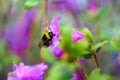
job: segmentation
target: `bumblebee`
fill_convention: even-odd
[[[41,39],[38,46],[39,46],[40,49],[42,46],[46,46],[46,47],[50,46],[50,45],[52,42],[52,40],[55,35],[55,34],[52,33],[54,32],[48,32],[44,34]]]

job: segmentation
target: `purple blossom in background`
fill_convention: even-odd
[[[100,2],[99,5],[97,0],[90,0],[88,1],[89,5],[88,3],[88,9],[90,13],[94,15],[98,12],[100,6]]]
[[[72,38],[74,42],[77,42],[84,38],[84,34],[82,32],[76,31],[72,33]]]
[[[70,80],[85,80],[84,75],[84,74],[80,68],[78,71],[77,69],[77,71],[73,73],[73,78]]]
[[[109,4],[114,0],[101,0],[101,4]]]
[[[60,28],[59,30],[60,26],[60,21],[62,18],[63,17],[58,17],[54,19],[53,19],[51,23],[47,28],[48,29],[50,29],[51,33],[52,31],[54,35],[55,33],[55,35],[52,40],[53,43],[50,45],[51,50],[52,49],[56,47],[57,47],[58,43],[59,45],[59,40],[61,36],[60,33]]]
[[[120,77],[120,54],[119,53],[114,53],[114,54],[112,54],[112,58],[110,59],[110,61],[109,61],[109,66],[110,68],[106,67],[112,71],[109,71],[110,73],[113,72],[113,75],[117,76],[117,77]],[[111,64],[111,63],[113,63]],[[111,69],[110,69],[111,68]]]
[[[74,26],[78,28],[79,26],[80,28],[81,24],[78,17],[79,15],[80,14],[86,11],[87,9],[87,2],[89,1],[85,0],[51,0],[48,5],[48,8],[49,12],[53,13],[53,10],[57,10],[58,11],[62,13],[60,14],[66,14],[66,13],[71,15],[73,20],[74,20],[73,23]]]
[[[97,0],[88,0],[88,4],[89,2],[88,7],[89,8],[93,8],[91,7],[95,8],[98,8],[100,4],[100,2],[99,4]]]
[[[59,59],[60,58],[61,58],[64,52],[61,48],[57,47],[52,50],[53,52],[53,56]]]
[[[7,80],[44,80],[44,73],[48,68],[48,66],[43,63],[32,66],[24,65],[24,63],[20,63],[19,65],[14,64],[13,68],[13,72],[9,72],[8,75],[8,76]]]
[[[4,31],[2,30],[0,30],[0,39],[3,39],[4,35]]]
[[[82,69],[80,69],[76,70],[73,74],[73,76],[72,80],[85,80],[85,77],[83,72]],[[86,61],[86,59],[82,58],[81,58],[77,60],[80,65],[84,65],[84,64]]]
[[[67,11],[75,15],[81,13],[79,12],[83,11],[87,9],[87,0],[58,0],[54,1],[51,1],[51,4],[48,6],[52,9],[54,9],[63,11]]]
[[[80,65],[84,65],[87,60],[83,58],[79,58],[81,59],[78,59],[78,61]]]
[[[76,15],[87,10],[94,12],[97,12],[99,8],[102,4],[107,4],[111,2],[113,0],[55,0],[51,1],[48,7],[48,8],[55,9],[61,11],[67,11],[73,14],[74,15]]]
[[[12,26],[14,27],[8,28],[6,29],[4,39],[5,37],[6,42],[12,51],[14,53],[18,55],[21,55],[22,53],[23,52],[27,49],[30,43],[30,33],[33,23],[35,15],[36,9],[32,9],[32,10],[27,11],[24,15],[22,19],[23,20],[19,20]]]

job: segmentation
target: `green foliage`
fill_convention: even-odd
[[[57,61],[57,59],[55,59],[55,58],[52,54],[49,48],[43,48],[45,49],[41,49],[40,55],[41,53],[41,59],[42,57],[44,61],[45,60],[50,63],[53,63]]]
[[[113,47],[120,51],[120,42],[119,41],[115,41],[111,40],[110,43]]]
[[[118,34],[119,40],[120,38],[120,31],[119,29]]]
[[[83,39],[78,42],[73,42],[72,39],[72,32],[75,30],[73,28],[69,28],[69,29],[66,27],[62,27],[61,30],[61,36],[62,34],[61,43],[60,44],[65,51],[68,52],[68,53],[70,57],[71,58],[76,60],[76,59],[81,57],[86,58],[90,58],[91,56],[91,52],[89,48],[89,43],[88,39],[92,42],[94,41],[92,40],[91,39],[92,35],[86,27],[83,31],[86,33],[86,37],[88,38]]]
[[[26,0],[24,4],[24,6],[26,9],[30,9],[37,6],[38,5],[43,1],[41,0]]]
[[[72,32],[75,30],[73,28],[69,28],[69,29],[66,27],[61,27],[61,36],[62,34],[61,43],[62,47],[66,50],[69,50],[70,48],[70,46],[72,42]]]
[[[92,34],[89,30],[88,28],[83,28],[82,31],[84,33],[85,37],[91,45],[92,44],[94,43],[94,42]]]
[[[14,63],[12,62],[19,63],[20,62],[20,58],[14,55],[9,55],[5,57],[3,61],[4,64],[8,65],[12,65]]]
[[[5,43],[2,41],[0,41],[0,61],[4,58],[5,54],[4,56],[4,51],[5,45],[4,47]]]
[[[98,50],[105,44],[109,42],[107,40],[96,44],[92,47],[92,50],[96,51],[100,51]]]
[[[50,69],[48,73],[48,77],[47,75],[46,80],[70,80],[72,78],[72,74],[73,68],[70,67],[75,65],[74,64],[72,65],[69,64],[64,62],[58,62],[60,63],[55,63]]]
[[[105,21],[105,18],[106,20],[109,16],[108,13],[109,15],[108,10],[106,7],[101,7],[99,14],[99,18],[104,21]]]
[[[0,69],[4,68],[2,66],[3,64],[8,66],[13,64],[13,62],[17,62],[16,63],[20,62],[20,58],[16,56],[9,53],[6,53],[5,55],[5,42],[1,40],[0,41]]]
[[[110,76],[106,74],[104,74],[99,71],[102,71],[98,68],[94,70],[93,70],[89,76],[89,80],[112,80]]]
[[[89,48],[89,44],[86,39],[84,39],[76,43],[72,42],[71,45],[70,51],[72,56],[75,56],[77,58],[83,57],[84,58],[90,58],[91,56],[91,52]]]
[[[2,64],[0,62],[0,72],[2,69]]]
[[[91,23],[95,24],[93,23],[95,23],[97,18],[98,18],[98,14],[94,15],[90,14],[92,13],[87,12],[83,14],[82,14],[81,18],[83,19],[81,20]]]

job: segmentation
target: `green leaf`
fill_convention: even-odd
[[[19,63],[20,62],[20,58],[17,56],[13,55],[9,55],[5,57],[3,61],[4,64],[8,65],[12,65],[14,63],[12,62]]]
[[[24,6],[26,9],[30,9],[37,6],[38,5],[39,5],[42,0],[26,0],[24,4]]]
[[[43,48],[45,49],[41,49],[41,53],[39,54],[41,54],[41,58],[45,60],[50,63],[53,63],[57,61],[57,60],[52,54],[49,48]]]
[[[75,30],[72,28],[67,29],[69,28],[65,26],[63,28],[62,26],[60,30],[61,32],[61,36],[62,34],[61,41],[62,47],[66,50],[70,49],[70,46],[72,42],[72,32]]]
[[[72,28],[67,29],[69,28],[67,27],[62,27],[61,30],[61,34],[62,36],[60,45],[61,43],[62,47],[62,48],[68,52],[71,60],[73,59],[74,60],[75,59],[76,61],[76,58],[82,58],[80,57],[85,58],[90,58],[91,56],[89,49],[89,43],[87,39],[85,38],[81,40],[78,42],[73,42],[72,39],[72,32],[75,30]],[[88,29],[87,32],[89,33]]]
[[[89,28],[83,28],[82,32],[84,33],[85,37],[88,41],[89,43],[93,44],[94,42],[92,34],[88,29]]]
[[[72,37],[72,32],[75,30],[72,28],[67,29],[69,28],[67,27],[62,27],[61,30],[61,36],[62,34],[61,43],[60,44],[63,49],[67,52],[68,52],[70,59],[70,60],[74,60],[73,61],[77,59],[75,58],[82,58],[80,57],[85,58],[90,58],[91,56],[91,52],[89,48],[91,47],[89,47],[90,43],[89,44],[88,39],[86,38],[83,39],[78,42],[73,42]],[[90,32],[88,30],[88,28],[86,34],[89,34]]]
[[[72,72],[73,71],[69,70],[69,66],[70,67],[68,63],[62,62],[58,62],[60,63],[55,63],[50,69],[48,73],[48,77],[47,75],[46,80],[70,80],[72,77]]]
[[[105,41],[98,43],[92,47],[92,50],[98,51],[104,44],[108,43],[108,41]]]
[[[118,41],[110,41],[110,44],[115,48],[120,51],[120,42]]]
[[[69,50],[69,54],[71,54],[71,56],[77,58],[82,58],[80,57],[85,58],[90,58],[91,56],[91,50],[89,48],[89,44],[87,40],[86,39],[82,39],[82,40],[76,43],[72,42]]]
[[[94,70],[93,70],[89,76],[89,79],[87,80],[112,80],[110,76],[106,74],[104,74],[99,71],[102,71],[98,68]]]

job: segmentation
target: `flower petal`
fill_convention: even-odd
[[[53,19],[49,27],[48,25],[48,29],[49,28],[52,33],[53,31],[53,35],[54,33],[55,35],[52,40],[52,44],[50,46],[51,50],[52,49],[56,47],[57,47],[58,43],[59,45],[59,40],[61,36],[60,33],[60,28],[59,30],[60,24],[60,20],[63,18],[61,17],[56,17],[58,18]]]
[[[12,52],[18,55],[19,56],[21,56],[23,52],[27,49],[30,44],[30,35],[32,34],[30,34],[33,23],[35,18],[35,14],[37,10],[38,9],[33,8],[35,9],[28,10],[23,16],[23,18],[15,22],[17,23],[13,24],[12,28],[6,28],[4,37],[6,41],[6,42],[10,48]]]
[[[74,42],[78,42],[80,40],[84,38],[84,34],[78,31],[76,31],[72,33],[72,38]]]
[[[64,52],[61,48],[57,47],[52,50],[53,52],[54,57],[59,58],[57,59],[61,58]]]
[[[14,68],[13,72],[9,72],[9,74],[7,80],[40,80],[38,79],[43,80],[44,80],[44,73],[48,68],[48,66],[44,64],[44,63],[32,66],[24,65],[24,63],[20,63],[17,67],[17,65],[15,65],[15,70]]]
[[[58,18],[53,19],[50,26],[49,27],[51,31],[55,34],[58,34],[59,33],[60,21],[62,18],[63,17],[56,17]]]

